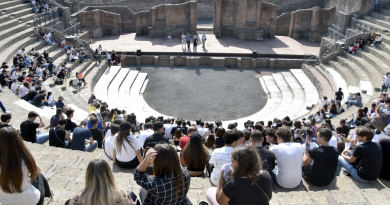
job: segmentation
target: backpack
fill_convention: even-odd
[[[95,53],[98,54],[98,50],[96,48]]]
[[[73,80],[70,80],[69,85],[73,85]]]

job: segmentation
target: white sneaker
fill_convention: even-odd
[[[4,113],[8,114],[11,114],[11,111],[7,111]]]
[[[50,190],[51,195],[50,198],[50,202],[56,201],[55,200],[56,198],[53,192],[51,191]]]

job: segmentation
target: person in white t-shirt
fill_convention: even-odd
[[[19,68],[19,66],[17,65],[15,67],[15,71],[12,73],[11,78],[13,80],[17,80],[17,79],[21,74]]]
[[[103,145],[104,150],[106,157],[105,155],[105,160],[108,162],[112,162],[113,160],[114,147],[112,144],[113,141],[116,136],[117,138],[118,133],[120,130],[120,125],[116,124],[111,124],[110,129],[110,135],[105,137],[103,141],[104,145],[104,147]]]
[[[164,122],[165,135],[168,139],[172,138],[169,136],[173,126],[171,123],[171,119],[169,118],[167,119],[165,119]]]
[[[102,48],[100,44],[99,47],[96,49],[97,51],[99,62],[100,64],[101,62],[101,56]]]
[[[147,123],[145,124],[144,125],[144,130],[140,132],[139,137],[139,142],[141,146],[143,146],[146,139],[148,137],[154,134],[154,130],[152,129],[153,127],[151,123]]]
[[[204,127],[204,122],[200,122],[199,125],[198,131],[201,136],[202,136],[203,138],[205,133],[208,129]]]
[[[22,98],[24,98],[29,91],[30,84],[28,82],[24,82],[23,84],[19,89],[19,96]]]
[[[237,146],[237,141],[239,138],[239,136],[237,132],[230,130],[226,132],[224,137],[225,141],[225,146],[220,148],[215,149],[211,155],[211,157],[207,165],[208,170],[210,171],[212,166],[214,166],[214,168],[212,172],[211,173],[210,180],[213,185],[218,185],[219,179],[222,171],[221,168],[224,164],[229,163],[231,163],[231,153],[234,147]]]
[[[202,40],[203,48],[205,48],[206,36],[203,32],[202,36]]]
[[[20,84],[17,79],[14,79],[12,85],[11,84],[11,89],[14,93],[14,94],[18,95],[18,89],[20,86]]]
[[[386,75],[383,76],[383,82],[382,86],[381,93],[387,93],[388,87],[389,89],[390,81],[390,72],[387,72]]]
[[[40,172],[41,171],[39,167],[36,163],[33,156],[24,144],[22,139],[14,128],[8,127],[0,129],[0,139],[1,143],[0,148],[0,161],[7,165],[13,165],[13,167],[7,166],[0,166],[0,176],[2,180],[0,188],[0,200],[3,205],[30,205],[35,204],[40,205],[44,205],[44,197],[51,197],[51,202],[55,199],[54,195],[51,191],[46,179]],[[7,147],[12,149],[6,149]]]
[[[109,52],[107,52],[106,55],[108,61],[109,69],[111,65],[111,56]]]
[[[278,145],[271,145],[270,150],[274,152],[277,160],[277,165],[271,174],[275,183],[284,188],[294,188],[298,186],[301,182],[302,174],[302,167],[303,163],[302,160],[304,152],[304,147],[299,143],[295,143],[291,142],[292,134],[289,128],[281,127],[276,131]]]
[[[120,131],[118,135],[112,140],[112,145],[114,149],[113,156],[113,163],[122,168],[128,168],[126,169],[136,168],[142,160],[140,153],[140,146],[139,141],[134,137],[136,136],[131,135],[131,129],[132,127],[130,123],[126,121],[123,121],[120,126]]]
[[[377,38],[373,44],[374,48],[376,48],[377,44],[381,44],[382,42],[383,37],[382,37],[380,33]]]

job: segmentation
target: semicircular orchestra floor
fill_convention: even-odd
[[[244,117],[250,116],[263,108],[267,102],[268,98],[261,85],[259,79],[256,75],[260,73],[260,69],[240,69],[201,67],[179,67],[175,68],[169,67],[142,67],[139,72],[148,73],[149,81],[144,92],[143,97],[150,107],[161,113],[170,116],[181,117],[187,120],[192,120],[201,119],[205,121],[221,120],[221,121],[238,119]]]

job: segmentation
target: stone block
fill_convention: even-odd
[[[141,56],[141,65],[152,65],[156,64],[154,62],[154,56]]]
[[[175,66],[185,66],[186,64],[186,57],[173,57],[174,65]]]
[[[174,57],[172,55],[170,58],[170,65],[173,66],[174,66]]]
[[[238,39],[243,40],[247,39],[246,38],[246,34],[244,32],[240,32],[238,38]]]
[[[159,58],[160,57],[156,56],[154,58],[154,65],[158,65],[159,63],[158,64]]]
[[[186,66],[199,66],[199,58],[195,57],[186,57]]]
[[[269,35],[270,40],[271,39],[275,39],[275,33],[274,32],[270,32]]]
[[[225,58],[225,67],[237,66],[237,58]]]
[[[224,67],[225,65],[225,61],[224,63],[225,59],[223,58],[214,57],[210,59],[212,59],[212,67]]]
[[[119,35],[119,31],[118,28],[113,28],[111,31],[111,36],[115,36]]]
[[[241,58],[237,58],[237,67],[240,68],[242,64],[242,59]]]
[[[136,61],[137,65],[141,65],[141,56],[136,56]]]
[[[293,33],[292,36],[293,39],[298,40],[299,40],[300,37],[298,33]]]
[[[274,68],[275,60],[274,59],[270,59],[270,63],[269,68]]]
[[[252,58],[252,68],[256,68],[256,64],[257,62],[256,58]]]

